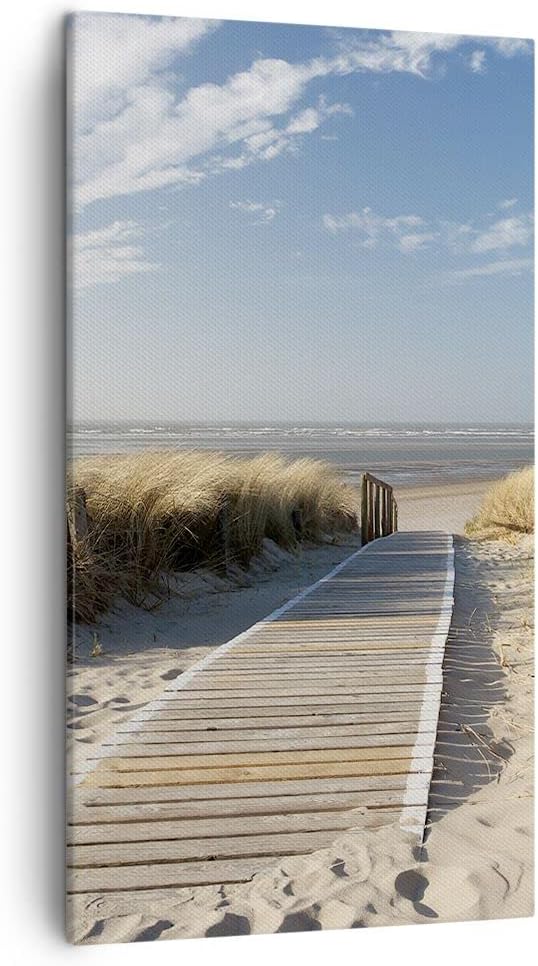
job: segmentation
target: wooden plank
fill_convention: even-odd
[[[391,492],[393,488],[388,484],[368,472],[364,474],[366,480],[380,487],[385,488]]]
[[[379,774],[403,774],[414,771],[431,771],[432,758],[419,758],[410,755],[389,759],[364,759],[323,763],[313,763],[297,762],[295,764],[259,765],[229,767],[170,769],[135,771],[112,770],[101,768],[92,772],[85,777],[84,784],[88,786],[107,787],[141,787],[154,785],[159,786],[167,784],[227,783],[276,780],[281,779],[305,779],[315,777],[348,777],[371,776]]]
[[[140,711],[128,722],[121,722],[118,731],[124,732],[142,723],[151,722],[159,731],[162,722],[167,727],[173,722],[179,722],[178,726],[188,728],[233,727],[232,721],[239,722],[238,727],[245,727],[245,722],[252,721],[252,727],[275,727],[283,723],[302,725],[310,722],[315,726],[323,722],[338,724],[339,720],[350,719],[348,723],[370,723],[403,720],[420,716],[421,702],[416,700],[400,701],[396,706],[377,703],[320,705],[280,706],[258,707],[253,710],[251,707],[231,707],[222,711],[218,717],[207,709],[164,704],[159,708],[157,717],[155,711]]]
[[[198,826],[198,819],[210,820],[214,828],[217,819],[221,830],[220,821],[232,817],[242,823],[246,816],[264,817],[297,814],[307,815],[313,812],[346,812],[352,809],[376,808],[401,805],[405,799],[408,805],[427,804],[427,785],[406,791],[403,776],[398,776],[400,788],[349,792],[317,793],[224,799],[210,799],[191,801],[105,805],[78,805],[69,817],[68,836],[72,836],[71,826],[76,826],[78,835],[83,828],[97,829],[105,829],[104,834],[108,834],[107,825],[129,828],[140,823],[196,819],[196,827],[201,835],[204,826]],[[106,841],[96,837],[94,841]],[[86,839],[77,838],[81,843]]]
[[[150,842],[122,843],[107,843],[103,845],[74,845],[66,847],[67,865],[69,869],[112,867],[111,877],[115,875],[116,867],[132,863],[134,858],[139,867],[157,862],[168,863],[257,857],[261,856],[305,854],[327,846],[335,839],[334,830],[322,831],[283,833],[272,835],[261,834],[252,836],[242,835],[228,837],[180,839]]]
[[[104,893],[131,892],[152,889],[179,888],[185,886],[198,886],[216,884],[224,884],[247,881],[257,872],[271,866],[277,856],[266,856],[244,860],[235,860],[203,862],[160,863],[152,866],[126,865],[111,869],[107,867],[95,869],[79,869],[67,870],[67,891],[71,894],[94,892]]]
[[[325,720],[326,716],[346,714],[360,717],[363,721],[394,720],[393,716],[402,713],[414,713],[421,708],[420,695],[410,695],[406,699],[402,698],[393,703],[382,700],[370,701],[359,695],[360,700],[326,702],[322,697],[317,704],[299,705],[287,698],[285,705],[280,702],[269,705],[250,702],[228,702],[226,707],[209,702],[206,707],[199,707],[197,703],[189,705],[183,702],[157,702],[150,711],[140,710],[131,720],[134,724],[147,720],[208,722],[222,720],[256,717],[268,719],[281,717],[314,718]],[[127,728],[127,722],[123,722],[122,729]]]
[[[254,695],[246,695],[238,698],[232,693],[222,697],[209,698],[203,695],[199,697],[191,692],[179,692],[167,699],[160,699],[153,703],[157,711],[174,709],[178,711],[183,708],[187,710],[211,712],[220,717],[225,709],[238,711],[242,708],[249,708],[251,713],[262,713],[262,708],[273,708],[277,714],[282,714],[282,709],[298,707],[302,711],[306,708],[314,710],[318,707],[331,709],[335,711],[347,709],[352,712],[362,708],[380,709],[416,705],[422,693],[421,689],[413,690],[407,689],[389,693],[372,694],[369,690],[366,694],[354,691],[350,696],[343,693],[336,694],[314,695],[308,694],[308,703],[304,704],[302,699],[296,695],[269,695],[259,692]]]
[[[163,702],[188,700],[199,700],[228,701],[235,698],[249,698],[269,700],[274,698],[278,699],[322,696],[326,698],[344,696],[355,698],[365,695],[369,697],[376,695],[388,696],[394,694],[420,694],[435,690],[433,685],[441,682],[441,677],[430,685],[419,683],[408,683],[356,685],[346,681],[319,685],[306,683],[292,687],[278,688],[272,684],[268,688],[252,686],[224,688],[211,688],[203,682],[199,684],[195,678],[188,691],[163,691]]]
[[[277,796],[353,793],[366,791],[396,789],[408,786],[415,788],[423,786],[425,779],[421,774],[413,775],[408,779],[404,773],[387,775],[340,777],[333,776],[299,780],[282,779],[236,783],[200,783],[192,786],[162,785],[151,788],[136,787],[118,788],[105,788],[81,786],[77,789],[79,801],[89,808],[105,805],[109,806],[174,802],[214,802],[256,797],[260,800],[267,800]]]
[[[307,668],[300,669],[300,679],[313,684],[321,683],[340,684],[350,681],[360,683],[365,686],[373,685],[387,678],[387,683],[394,682],[425,683],[427,672],[423,666],[418,665],[398,669],[391,667],[385,670],[381,667],[377,668],[373,672],[364,668],[325,669],[311,670]],[[235,687],[244,683],[250,687],[260,684],[286,685],[290,683],[290,675],[297,675],[296,669],[285,668],[273,671],[269,669],[263,670],[246,670],[239,674],[232,669],[208,670],[199,674],[197,678],[201,688],[217,687],[223,689],[230,686]]]
[[[208,735],[197,741],[183,742],[146,742],[144,734],[138,736],[138,741],[116,742],[104,745],[109,755],[119,758],[188,756],[187,757],[223,754],[236,753],[266,753],[294,751],[306,752],[331,750],[340,752],[346,749],[358,750],[384,747],[386,745],[411,747],[431,740],[431,734],[435,734],[435,725],[430,732],[425,730],[418,733],[416,727],[414,731],[400,734],[357,736],[349,735],[324,737],[319,735],[314,737],[304,734],[297,738],[280,738],[274,734],[266,738],[235,738],[227,740],[221,740]],[[103,756],[99,754],[95,760],[100,760]]]
[[[349,657],[304,655],[295,654],[287,655],[263,656],[248,661],[236,659],[227,661],[223,659],[219,663],[220,667],[214,670],[219,673],[225,672],[236,674],[246,672],[274,672],[281,671],[286,674],[304,671],[310,673],[331,673],[337,670],[343,673],[354,670],[371,674],[397,672],[402,669],[402,658],[398,655],[366,655],[357,654]],[[424,667],[424,657],[411,654],[405,661],[407,667]],[[176,680],[180,681],[180,674]]]
[[[441,666],[450,607],[446,598],[448,537],[417,534],[377,541],[292,605],[217,652],[207,661],[169,684],[161,696],[120,726],[119,734],[95,752],[96,766],[69,797],[76,802],[69,854],[75,863],[86,866],[70,873],[69,883],[78,893],[161,889],[204,883],[246,880],[257,862],[273,865],[277,858],[326,846],[344,829],[401,820],[403,826],[419,831],[425,815],[442,678]],[[393,523],[392,495],[377,487],[376,530],[386,532]]]
[[[286,833],[348,830],[360,825],[365,808],[358,805],[338,810],[310,811],[295,813],[289,810],[289,806],[281,805],[279,813],[223,817],[154,819],[146,821],[111,822],[104,824],[69,825],[67,831],[67,845],[103,845],[107,843],[149,842],[207,838],[211,840],[224,838]],[[383,804],[371,797],[369,804],[373,807],[389,806],[402,808],[404,801],[404,794],[402,790],[398,793],[385,793]],[[427,804],[417,796],[417,804]]]
[[[254,766],[296,764],[299,756],[293,751],[261,751],[238,753],[232,751],[216,754],[181,755],[165,754],[160,755],[161,762],[157,763],[154,756],[119,757],[122,751],[122,746],[109,746],[113,756],[101,759],[101,770],[114,771],[144,771],[148,769],[201,769],[247,767]],[[414,742],[408,738],[407,743],[344,748],[340,749],[336,748],[313,750],[301,750],[301,765],[307,762],[328,763],[399,758],[404,758],[412,753]]]
[[[411,720],[398,720],[394,722],[384,722],[354,725],[347,722],[335,725],[325,724],[311,724],[298,726],[295,719],[283,719],[292,722],[292,726],[274,726],[270,728],[264,728],[252,723],[249,719],[243,727],[229,728],[217,727],[213,724],[206,723],[202,728],[187,730],[182,727],[183,722],[168,722],[168,726],[176,724],[181,727],[160,731],[164,724],[161,720],[144,722],[135,731],[132,727],[125,731],[118,731],[122,744],[136,743],[142,740],[147,744],[176,742],[197,743],[203,741],[216,739],[223,741],[249,740],[254,736],[258,741],[280,739],[322,738],[327,740],[332,737],[369,738],[386,737],[417,732],[418,719],[418,711]],[[433,713],[430,720],[431,730],[436,731],[436,719]],[[115,744],[113,740],[106,742],[105,747]]]
[[[420,692],[425,684],[441,684],[441,675],[439,671],[436,678],[426,677],[426,672],[421,670],[407,675],[403,674],[389,678],[385,686],[382,676],[369,677],[359,672],[344,674],[338,677],[326,675],[300,675],[301,686],[293,687],[294,679],[287,676],[263,675],[246,678],[242,676],[198,676],[189,689],[189,693],[197,692],[213,697],[216,691],[224,697],[231,695],[241,696],[251,694],[294,695],[311,694],[360,693],[380,694],[411,689]],[[178,694],[177,690],[170,689],[166,694]]]
[[[347,654],[351,653],[362,654],[375,654],[384,653],[401,655],[403,661],[405,654],[428,653],[430,649],[424,639],[416,634],[409,635],[406,640],[402,640],[402,634],[397,634],[393,638],[387,637],[377,640],[368,639],[364,641],[354,640],[347,641],[337,636],[338,645],[337,649],[331,648],[329,640],[322,642],[312,641],[305,645],[280,642],[276,642],[267,650],[257,645],[249,647],[236,648],[236,654],[279,654],[283,652],[302,655],[322,651],[327,654]],[[438,650],[443,651],[443,646],[440,642]]]

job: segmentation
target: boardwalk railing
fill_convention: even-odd
[[[396,532],[398,528],[398,516],[397,503],[391,486],[368,473],[362,475],[361,500],[361,537],[363,545],[376,539]]]

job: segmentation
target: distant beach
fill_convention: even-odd
[[[68,457],[103,454],[128,453],[151,449],[209,449],[248,457],[274,450],[291,459],[305,457],[327,460],[343,471],[351,483],[357,483],[362,472],[370,471],[397,488],[492,480],[534,462],[534,433],[531,424],[482,425],[434,424],[277,424],[164,424],[148,425],[135,424],[81,425],[68,432],[67,449]]]

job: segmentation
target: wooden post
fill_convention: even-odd
[[[230,563],[230,532],[228,514],[228,507],[224,503],[219,512],[217,518],[217,529],[219,541],[219,545],[222,556],[222,562],[225,574],[228,574]]]
[[[387,536],[397,531],[397,505],[392,486],[377,478],[369,473],[363,473],[361,487],[361,537],[363,544],[381,537]]]
[[[384,487],[380,487],[380,535],[382,538],[385,534],[385,503],[386,491]]]
[[[381,498],[380,487],[374,483],[374,539],[377,539],[381,535],[380,498]]]
[[[292,519],[292,523],[294,530],[296,538],[299,542],[302,538],[303,534],[303,530],[302,515],[300,509],[293,509],[291,515]]]
[[[67,519],[67,528],[70,545],[74,547],[78,541],[86,535],[88,530],[88,523],[85,492],[82,488],[76,487],[72,492],[67,495],[66,507]]]
[[[366,475],[363,474],[361,484],[361,543],[363,546],[368,543],[368,481]]]
[[[372,482],[370,479],[368,482],[368,542],[372,541],[375,538],[374,533],[374,487]]]

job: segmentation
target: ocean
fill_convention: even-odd
[[[157,425],[83,425],[67,433],[67,457],[130,453],[151,449],[182,449],[217,450],[243,456],[252,456],[269,451],[278,451],[287,458],[309,457],[326,460],[336,465],[351,482],[357,482],[361,472],[369,471],[395,486],[413,486],[495,479],[534,461],[534,432],[531,424],[478,425],[433,424],[391,425],[343,425],[239,424],[163,424]]]

